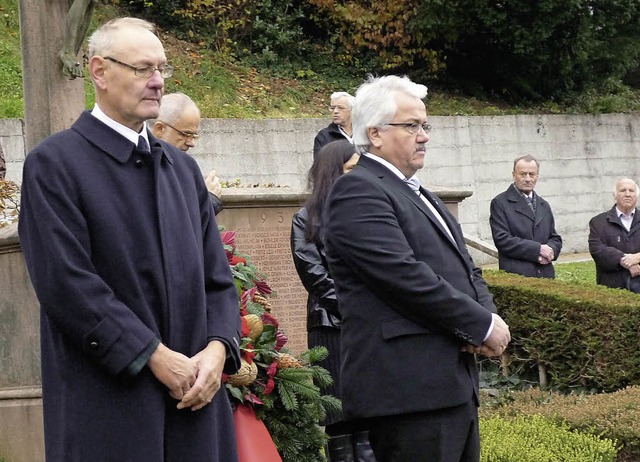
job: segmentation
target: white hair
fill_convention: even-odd
[[[337,92],[331,93],[330,100],[332,103],[335,99],[342,98],[346,99],[347,103],[348,106],[350,110],[353,108],[355,97],[346,92],[341,91]]]
[[[392,75],[380,77],[374,77],[370,75],[365,82],[358,89],[355,96],[355,100],[352,112],[353,142],[358,152],[362,154],[368,152],[370,145],[368,134],[368,128],[381,127],[390,122],[396,114],[397,109],[396,94],[401,93],[423,100],[427,95],[427,87],[412,81],[406,76],[400,76]]]
[[[617,196],[617,192],[618,186],[622,181],[627,181],[632,182],[637,192],[638,191],[638,187],[635,181],[630,178],[626,177],[621,177],[616,180],[613,190],[614,197]]]
[[[109,21],[97,29],[90,37],[88,43],[88,54],[89,58],[98,55],[102,56],[109,55],[112,51],[114,39],[121,30],[129,28],[139,28],[150,31],[155,34],[155,25],[143,19],[128,17],[122,17]]]

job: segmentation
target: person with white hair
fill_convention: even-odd
[[[333,277],[341,318],[341,396],[345,418],[368,431],[371,446],[378,462],[428,461],[433,462],[478,462],[480,455],[478,419],[479,380],[474,353],[497,356],[502,354],[510,340],[509,328],[499,315],[481,273],[468,254],[460,225],[439,198],[420,184],[416,174],[424,165],[431,130],[424,101],[428,88],[403,77],[391,75],[367,80],[356,92],[353,116],[354,143],[361,156],[355,169],[337,179],[327,199],[323,220],[324,242],[330,273]]]
[[[615,203],[611,209],[592,218],[589,223],[590,230],[588,240],[590,253],[596,265],[596,283],[614,288],[627,289],[640,294],[640,218],[637,207],[638,187],[635,181],[629,178],[621,178],[616,181],[613,193]]]
[[[317,156],[320,149],[325,145],[333,141],[342,139],[346,139],[351,142],[352,140],[352,131],[351,112],[353,107],[354,97],[346,92],[333,92],[330,98],[330,104],[329,108],[332,114],[332,122],[325,128],[319,131],[314,140],[313,155],[314,161]]]
[[[179,92],[166,94],[161,98],[160,112],[152,127],[152,131],[155,136],[177,147],[186,153],[190,148],[195,147],[196,141],[200,136],[199,132],[201,119],[200,110],[193,100],[186,94]],[[211,170],[205,178],[205,183],[210,193],[210,197],[216,216],[223,210],[222,189],[216,170]]]

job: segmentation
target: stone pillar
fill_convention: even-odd
[[[19,0],[22,58],[25,130],[26,134],[26,152],[30,151],[41,141],[49,135],[69,127],[85,107],[84,79],[69,80],[62,72],[62,63],[58,54],[63,45],[66,27],[66,17],[69,7],[69,0]]]

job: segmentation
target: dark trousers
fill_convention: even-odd
[[[431,462],[478,462],[480,458],[480,445],[477,407],[472,400],[465,404],[455,407],[426,412],[376,418],[368,422],[370,443],[378,462],[406,462],[410,461]]]

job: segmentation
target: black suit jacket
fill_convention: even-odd
[[[342,378],[343,410],[348,418],[364,418],[425,411],[459,405],[477,397],[477,375],[474,356],[459,350],[466,344],[481,345],[489,328],[495,305],[478,268],[473,263],[464,244],[461,230],[455,219],[436,196],[423,189],[422,193],[429,199],[444,218],[456,241],[452,242],[433,214],[409,186],[379,162],[363,156],[355,169],[338,180],[330,194],[325,212],[325,238],[330,271],[334,278],[342,319]]]

